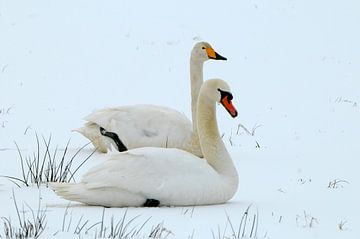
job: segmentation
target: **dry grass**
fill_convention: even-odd
[[[10,218],[4,217],[0,218],[3,220],[4,225],[3,229],[5,238],[14,238],[18,239],[33,238],[39,238],[43,232],[46,226],[46,208],[44,209],[41,208],[41,201],[39,197],[39,202],[38,207],[35,212],[29,205],[25,204],[27,209],[32,213],[29,217],[25,210],[24,205],[22,205],[23,209],[20,211],[15,197],[14,190],[13,192],[13,200],[17,215],[18,219],[18,224],[13,223]]]
[[[237,227],[236,227],[235,223],[233,223],[229,215],[226,212],[226,222],[225,227],[223,231],[221,230],[220,226],[217,227],[217,231],[215,234],[213,230],[212,231],[212,235],[213,239],[230,239],[257,238],[258,225],[259,221],[258,222],[259,215],[258,217],[258,212],[256,209],[256,213],[251,213],[250,210],[252,205],[249,205],[242,215]],[[228,230],[229,226],[231,230],[229,234]]]
[[[47,140],[42,136],[42,145],[37,134],[36,136],[36,151],[30,156],[23,156],[18,145],[15,142],[20,159],[21,177],[9,176],[2,176],[8,179],[19,187],[22,185],[27,186],[35,185],[39,187],[41,185],[50,182],[67,182],[74,181],[74,176],[79,169],[95,152],[95,150],[83,160],[80,164],[76,165],[74,164],[74,160],[78,155],[88,144],[85,145],[76,151],[76,153],[70,157],[68,157],[68,149],[70,141],[68,141],[62,154],[58,158],[58,148],[56,145],[55,149],[51,150],[51,143],[52,139],[50,135]]]

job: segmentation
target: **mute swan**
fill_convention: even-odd
[[[180,149],[148,147],[134,149],[124,152],[111,153],[108,159],[99,165],[94,167],[84,175],[80,183],[51,183],[50,187],[60,196],[66,199],[80,202],[91,205],[98,205],[107,207],[150,206],[182,206],[216,204],[223,203],[232,198],[238,187],[238,175],[231,158],[219,134],[216,117],[216,102],[220,102],[225,107],[232,117],[237,117],[237,112],[231,102],[232,98],[229,87],[225,81],[218,79],[213,79],[205,82],[201,88],[198,101],[197,121],[199,138],[205,160]]]
[[[125,151],[128,149],[151,146],[152,147],[161,147],[178,148],[192,153],[198,156],[203,157],[198,140],[196,125],[191,123],[183,114],[173,109],[151,105],[132,105],[98,110],[84,118],[87,122],[84,127],[75,130],[91,140],[94,146],[100,151],[105,153],[114,142],[119,151]],[[215,52],[210,44],[205,42],[196,43],[191,51],[190,66],[192,122],[196,122],[196,103],[200,88],[203,82],[203,66],[204,62],[210,59],[221,60],[227,59]]]

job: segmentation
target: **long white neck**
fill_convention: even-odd
[[[192,54],[190,61],[190,71],[191,91],[191,105],[192,115],[193,131],[194,135],[197,135],[197,122],[196,118],[197,110],[197,102],[199,94],[200,89],[203,83],[203,66],[204,62],[198,59],[193,55]]]
[[[201,147],[204,157],[213,168],[221,175],[229,179],[233,185],[237,188],[238,182],[238,175],[234,165],[230,156],[220,136],[217,124],[216,113],[216,103],[208,98],[205,94],[204,90],[202,89],[199,96],[198,101],[197,123],[198,131],[200,142]]]

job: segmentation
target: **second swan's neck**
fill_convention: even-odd
[[[220,136],[217,124],[216,113],[216,104],[209,99],[200,92],[198,101],[197,124],[200,143],[201,147],[204,157],[213,168],[220,174],[224,176],[228,176],[235,180],[234,182],[237,184],[237,172],[230,156]]]
[[[196,118],[197,110],[197,102],[199,94],[200,89],[203,83],[203,66],[204,62],[197,59],[196,59],[193,55],[190,60],[190,71],[191,91],[191,106],[192,114],[193,132],[196,136],[197,134],[197,122]]]

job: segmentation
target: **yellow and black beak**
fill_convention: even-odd
[[[226,60],[228,59],[222,56],[216,52],[213,50],[215,49],[213,49],[209,47],[210,48],[206,48],[207,56],[208,54],[209,59],[220,60]]]

